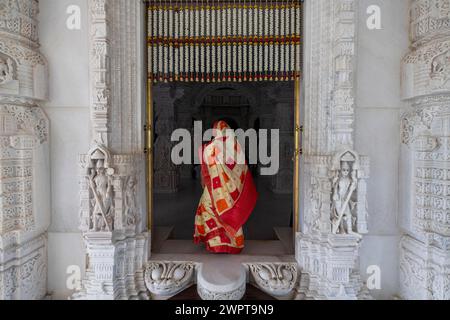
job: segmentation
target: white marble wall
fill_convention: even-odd
[[[375,298],[390,298],[398,292],[398,255],[399,229],[397,225],[398,215],[398,163],[400,151],[399,120],[401,106],[400,95],[400,61],[408,50],[408,0],[359,0],[356,93],[355,149],[371,158],[371,177],[368,182],[369,226],[370,234],[364,237],[360,260],[362,276],[368,265],[380,265],[382,273],[381,291],[370,291]],[[89,119],[89,68],[87,12],[87,0],[40,0],[40,36],[41,50],[49,62],[49,82],[50,94],[48,103],[44,106],[51,123],[51,203],[52,213],[48,239],[49,245],[48,257],[49,265],[48,289],[58,298],[65,297],[70,293],[66,287],[66,270],[69,265],[84,266],[84,250],[79,229],[79,214],[78,155],[89,149],[90,136]],[[381,8],[382,30],[368,30],[365,23],[367,6],[376,4]],[[73,4],[81,6],[81,30],[67,30],[66,25],[66,7]]]
[[[397,223],[399,201],[398,197],[399,179],[400,131],[399,127],[401,102],[400,97],[400,79],[401,59],[408,51],[409,0],[359,0],[358,46],[357,51],[355,148],[361,153],[369,156],[371,160],[371,173],[368,182],[369,234],[363,238],[360,261],[362,275],[367,277],[366,272],[367,267],[371,265],[378,265],[381,269],[381,290],[374,290],[370,292],[374,298],[392,298],[398,291],[399,228]],[[378,5],[381,10],[381,30],[369,30],[366,23],[369,16],[366,12],[367,8],[372,5]]]
[[[41,50],[49,62],[49,101],[43,106],[51,122],[51,156],[50,160],[51,188],[52,199],[51,204],[51,222],[48,239],[49,244],[48,255],[49,262],[48,277],[48,290],[57,298],[65,298],[71,293],[66,286],[67,275],[66,270],[69,265],[79,265],[82,271],[85,265],[84,256],[84,248],[79,228],[79,180],[78,155],[89,149],[90,136],[89,119],[89,68],[87,10],[87,0],[40,0],[39,30],[40,34]],[[66,10],[69,5],[78,5],[81,10],[81,30],[69,30],[66,26]]]

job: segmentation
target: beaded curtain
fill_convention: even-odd
[[[148,12],[148,43],[149,77],[155,82],[186,81],[190,82],[259,81],[290,81],[299,77],[300,65],[301,3],[296,0],[242,0],[234,1],[200,0],[182,1],[156,0],[149,3]]]

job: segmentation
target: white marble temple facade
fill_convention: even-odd
[[[299,281],[294,298],[343,299],[366,298],[449,299],[449,263],[448,194],[449,154],[448,150],[450,85],[448,0],[306,0],[304,10],[304,70],[302,88],[302,121],[304,128],[300,199],[300,229],[296,239],[297,253],[287,262],[297,261]],[[19,3],[19,9],[6,6],[7,14],[22,15],[23,8],[31,8],[33,26],[28,33],[2,27],[4,15],[0,15],[0,59],[5,60],[7,84],[0,81],[0,261],[0,299],[39,299],[50,293],[55,299],[72,297],[73,290],[67,288],[67,267],[79,266],[84,280],[83,291],[74,298],[111,299],[149,298],[144,283],[144,266],[150,254],[146,222],[144,147],[143,124],[145,120],[144,7],[139,0],[0,0],[0,4]],[[99,161],[111,172],[114,191],[120,201],[128,192],[120,182],[136,177],[135,197],[140,218],[129,225],[125,217],[110,230],[95,230],[82,219],[93,212],[93,195],[87,172]],[[358,164],[358,187],[356,191],[361,221],[360,236],[333,235],[330,218],[333,175],[340,171],[332,162],[340,155],[348,160],[348,150]],[[81,30],[67,30],[67,5],[78,5],[81,11]],[[381,30],[369,30],[366,24],[370,4],[381,8]],[[371,275],[366,272],[375,265],[381,269],[381,287],[365,289],[364,285]],[[27,214],[14,218],[11,212],[19,207]],[[104,277],[107,289],[100,291],[98,277]],[[114,273],[98,273],[99,268],[116,268]],[[7,168],[30,173],[9,175]],[[345,262],[336,258],[339,252],[345,252]],[[170,256],[160,258],[162,263],[171,264]],[[101,45],[105,50],[100,53],[91,49]],[[15,154],[20,154],[20,161],[14,162]],[[124,213],[115,207],[116,216]],[[73,254],[68,254],[67,248],[73,248]]]

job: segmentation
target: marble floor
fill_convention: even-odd
[[[194,231],[194,216],[202,193],[202,189],[199,181],[192,179],[182,179],[178,193],[172,194],[154,194],[154,227],[159,228],[164,227],[169,229],[169,239],[178,240],[191,240]],[[254,211],[244,227],[244,232],[247,240],[279,240],[274,228],[287,228],[291,226],[292,206],[292,194],[275,194],[269,189],[270,183],[270,179],[261,177],[256,177],[255,182],[259,195],[258,201]]]

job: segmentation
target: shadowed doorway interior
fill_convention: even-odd
[[[293,175],[294,125],[292,120],[294,116],[294,86],[292,82],[243,83],[197,84],[175,83],[169,84],[158,84],[153,87],[154,101],[154,126],[155,130],[154,141],[154,213],[153,217],[154,227],[154,253],[166,249],[172,244],[180,244],[184,240],[183,247],[193,245],[192,240],[194,232],[194,217],[203,190],[200,181],[200,166],[193,164],[174,165],[171,161],[171,151],[175,143],[171,141],[171,135],[174,129],[180,128],[189,130],[193,134],[195,121],[201,121],[203,132],[211,127],[215,121],[224,120],[234,129],[256,129],[279,130],[279,140],[277,144],[269,147],[269,155],[273,152],[272,148],[278,148],[279,158],[279,168],[277,174],[270,176],[261,175],[261,163],[248,165],[256,182],[259,197],[255,210],[244,227],[244,233],[247,240],[255,240],[261,243],[284,245],[283,250],[292,251],[291,245],[293,204]],[[247,138],[246,150],[251,147]],[[192,140],[192,151],[196,151]]]
[[[296,0],[248,1],[161,1],[149,2],[148,18],[149,110],[148,124],[152,129],[148,139],[148,149],[152,151],[149,157],[149,225],[152,229],[152,251],[172,253],[180,252],[199,253],[204,248],[193,245],[194,223],[195,215],[202,191],[199,166],[192,164],[175,165],[171,160],[171,151],[174,145],[170,138],[175,129],[185,129],[193,133],[194,123],[201,122],[203,131],[210,129],[215,121],[224,120],[234,129],[244,129],[269,130],[279,130],[279,141],[274,145],[269,136],[266,155],[270,157],[277,150],[279,167],[275,174],[270,176],[261,174],[263,167],[271,165],[260,162],[249,166],[257,186],[259,196],[256,208],[244,227],[247,253],[254,241],[259,242],[261,254],[293,253],[293,235],[298,229],[298,201],[292,197],[294,190],[298,191],[298,174],[300,147],[299,90],[301,63],[301,2]],[[258,140],[255,145],[262,150]],[[271,252],[269,244],[274,245]],[[197,152],[192,145],[192,152]]]

